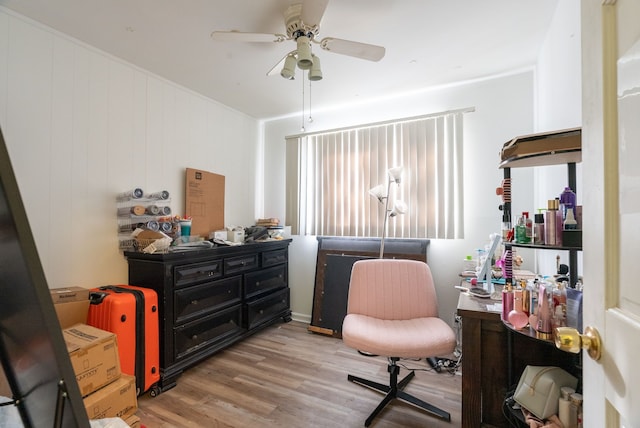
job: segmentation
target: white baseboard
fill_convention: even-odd
[[[292,312],[291,316],[293,321],[304,322],[302,323],[310,324],[311,320],[311,316],[310,315],[293,312]]]

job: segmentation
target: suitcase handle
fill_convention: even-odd
[[[89,296],[90,304],[94,305],[98,305],[102,303],[104,299],[108,296],[108,293],[102,292],[97,292],[93,291],[89,293]]]
[[[102,286],[98,288],[101,290],[107,290],[112,291],[116,293],[121,293],[123,292],[121,287],[116,286],[112,285],[108,285],[106,286]]]

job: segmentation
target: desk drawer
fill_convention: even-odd
[[[266,251],[261,254],[262,267],[267,267],[286,262],[288,259],[287,249],[282,249],[278,250]]]
[[[248,329],[251,329],[267,321],[273,320],[274,316],[289,309],[290,303],[290,291],[288,287],[284,289],[252,302],[247,305],[247,317]]]
[[[245,298],[253,297],[277,289],[287,287],[287,264],[283,264],[255,272],[249,273],[245,275]]]
[[[224,274],[227,275],[243,272],[255,269],[259,267],[258,260],[258,254],[243,255],[245,256],[229,257],[224,259]]]
[[[192,318],[200,316],[218,309],[240,303],[242,291],[242,276],[235,276],[233,277],[205,283],[177,290],[174,294],[174,308],[175,324],[180,324]]]
[[[246,330],[242,328],[242,305],[238,305],[176,328],[174,329],[175,351],[175,357],[180,358],[204,348],[241,334]]]
[[[211,280],[222,276],[223,272],[222,265],[222,259],[212,260],[205,263],[192,264],[175,267],[174,281],[175,287],[181,287],[206,281],[211,281]]]

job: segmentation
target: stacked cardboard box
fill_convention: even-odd
[[[79,323],[86,323],[89,306],[89,289],[80,287],[67,287],[63,288],[49,289],[62,330]]]
[[[137,410],[137,394],[135,382],[135,377],[121,373],[117,342],[115,334],[84,324],[77,324],[62,331],[76,377],[83,399],[87,414],[90,419],[97,419],[118,417],[124,420],[134,417],[131,422],[135,424],[135,414]]]

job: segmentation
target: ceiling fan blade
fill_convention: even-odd
[[[272,76],[276,74],[279,74],[282,69],[284,65],[284,63],[287,57],[293,53],[295,53],[295,49],[294,51],[290,52],[283,56],[281,60],[276,64],[267,72],[267,76]]]
[[[309,26],[313,27],[319,24],[323,16],[329,0],[304,0],[302,7],[301,18],[304,23]]]
[[[247,42],[281,42],[288,39],[285,35],[280,34],[258,33],[231,31],[213,31],[211,34],[211,38],[218,41]]]
[[[329,37],[323,39],[319,42],[322,49],[332,52],[368,60],[373,61],[379,61],[385,56],[385,47],[374,45],[340,39]]]

